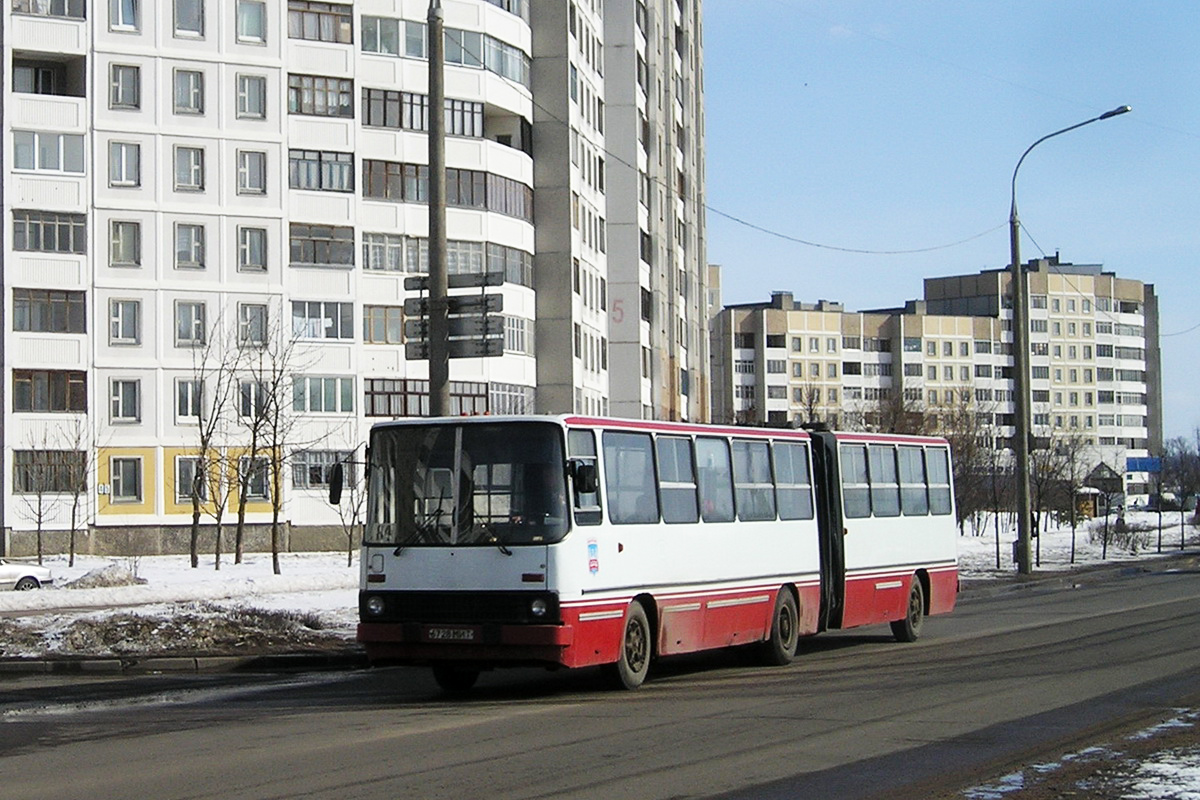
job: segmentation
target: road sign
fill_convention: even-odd
[[[494,357],[503,355],[503,338],[488,338],[486,339],[453,339],[448,342],[449,358]],[[406,358],[412,360],[429,359],[429,345],[426,340],[406,342]]]
[[[505,281],[503,272],[495,271],[496,272],[478,273],[452,274],[447,276],[448,288],[479,288],[487,286],[501,286]],[[412,291],[429,291],[429,275],[414,275],[404,278],[404,289]]]
[[[1126,472],[1136,472],[1159,473],[1162,471],[1161,458],[1153,457],[1127,457]]]
[[[499,294],[478,295],[474,294],[452,295],[447,297],[449,315],[494,314],[503,311],[503,296]],[[409,317],[428,316],[428,309],[429,299],[425,297],[407,298],[403,306],[405,315]]]
[[[455,338],[502,338],[504,333],[504,321],[502,317],[496,316],[472,316],[449,317],[448,322],[449,336]],[[427,339],[429,325],[427,317],[409,319],[405,321],[405,336],[410,339]]]

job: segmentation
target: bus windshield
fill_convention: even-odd
[[[551,543],[562,539],[567,531],[566,468],[560,427],[538,421],[384,426],[372,432],[365,543],[404,546],[498,546]]]

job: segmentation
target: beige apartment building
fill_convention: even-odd
[[[983,435],[990,436],[997,448],[1006,449],[1014,432],[1012,320],[1008,269],[925,280],[925,298],[894,309],[848,311],[837,302],[798,303],[789,292],[774,293],[770,302],[726,307],[715,316],[712,329],[714,421],[786,425],[821,419],[842,430],[887,427],[890,415],[907,412],[937,415],[966,405]],[[1029,262],[1033,435],[1048,439],[1057,433],[1083,438],[1095,459],[1123,471],[1126,458],[1161,453],[1163,435],[1157,301],[1153,286],[1104,271],[1099,265],[1069,265],[1056,256]],[[1144,498],[1149,489],[1146,473],[1124,473],[1130,503]]]

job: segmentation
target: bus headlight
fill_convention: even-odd
[[[383,614],[385,610],[385,602],[383,597],[379,595],[371,595],[366,599],[365,608],[368,613],[373,616],[379,616]]]
[[[548,606],[544,598],[536,598],[531,602],[530,609],[533,616],[540,618],[545,616],[548,610]]]

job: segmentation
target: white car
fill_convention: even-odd
[[[39,565],[14,562],[0,559],[0,590],[12,590],[23,591],[36,589],[49,585],[53,582],[52,574],[50,569]]]

